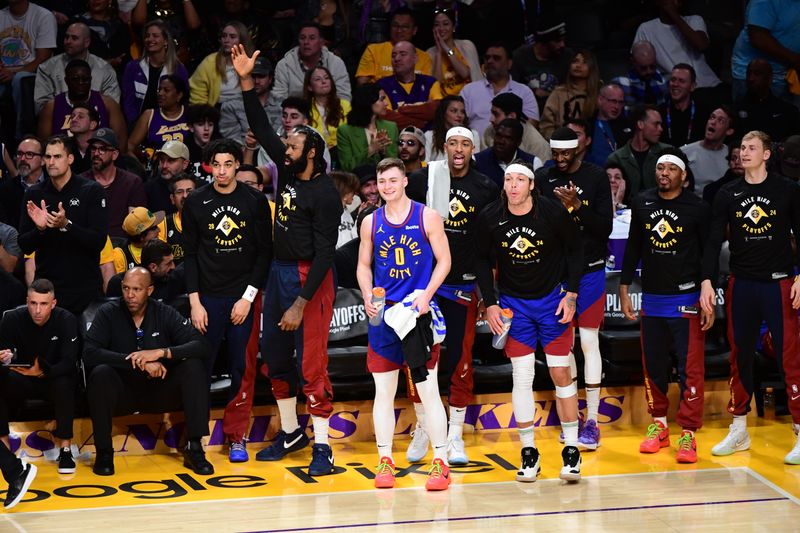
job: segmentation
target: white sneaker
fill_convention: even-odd
[[[800,465],[800,435],[798,435],[798,425],[793,425],[794,432],[797,436],[797,440],[795,445],[791,451],[786,455],[784,459],[784,463],[792,465]]]
[[[562,450],[562,457],[563,465],[559,475],[560,479],[571,482],[576,482],[581,480],[581,455],[579,449],[574,446],[565,446]]]
[[[540,472],[540,455],[537,448],[533,447],[526,447],[521,450],[521,465],[516,475],[516,481],[525,482],[535,482]]]
[[[727,456],[736,452],[748,450],[751,444],[750,437],[746,427],[742,428],[731,423],[729,427],[729,432],[725,438],[711,449],[712,456]]]
[[[452,439],[448,441],[447,453],[448,459],[448,464],[451,466],[464,466],[469,463],[469,459],[465,451],[465,445],[463,440],[459,438],[460,439]]]
[[[409,463],[415,463],[421,461],[426,455],[430,445],[430,441],[429,437],[423,428],[418,423],[411,434],[412,438],[407,450],[406,456]]]

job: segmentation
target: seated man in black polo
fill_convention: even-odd
[[[40,278],[33,282],[27,292],[27,307],[13,309],[4,313],[0,325],[0,370],[0,440],[9,447],[9,411],[27,399],[38,398],[49,398],[54,406],[56,425],[53,435],[59,444],[58,472],[62,474],[75,473],[76,465],[71,452],[76,386],[76,359],[79,347],[77,319],[69,312],[56,306],[53,284],[48,280]]]
[[[159,239],[154,239],[147,242],[141,250],[141,266],[150,271],[153,283],[153,291],[150,297],[158,301],[169,303],[178,296],[186,293],[183,267],[176,268],[172,246]],[[126,273],[119,273],[112,277],[109,281],[106,293],[107,297],[122,297],[122,281]]]
[[[160,412],[172,410],[182,403],[185,414],[188,443],[183,453],[184,465],[199,475],[212,475],[215,469],[206,459],[200,439],[208,434],[208,393],[205,361],[209,354],[208,343],[175,309],[149,298],[153,290],[151,272],[141,267],[134,267],[127,272],[122,281],[122,299],[105,304],[98,309],[85,339],[84,362],[92,369],[88,379],[87,392],[97,454],[93,470],[96,475],[113,475],[112,416],[138,412]]]

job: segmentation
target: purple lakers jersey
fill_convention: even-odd
[[[170,119],[165,117],[159,108],[154,108],[147,133],[145,144],[150,147],[158,149],[162,147],[165,142],[172,141],[178,141],[187,144],[187,140],[190,134],[189,126],[186,119],[185,107],[177,119]]]

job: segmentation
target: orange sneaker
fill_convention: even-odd
[[[435,458],[429,470],[429,474],[425,486],[426,490],[431,491],[437,491],[446,490],[450,484],[451,480],[448,464],[447,466],[442,459]]]
[[[676,457],[677,463],[697,463],[697,448],[696,439],[693,433],[688,430],[683,430],[680,437],[677,442],[678,450]]]
[[[395,466],[391,458],[385,456],[380,459],[375,478],[375,488],[393,488],[395,484]]]
[[[639,449],[640,453],[656,453],[662,448],[669,446],[669,430],[659,421],[649,425],[647,431],[645,439],[641,443]]]

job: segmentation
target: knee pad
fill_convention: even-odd
[[[598,330],[593,328],[580,328],[580,339],[585,361],[584,370],[584,382],[591,384],[599,384],[602,379],[602,360],[599,347],[599,341]]]
[[[552,368],[565,367],[570,367],[570,356],[557,356],[546,354],[546,359],[548,367]]]
[[[530,354],[525,356],[511,358],[512,364],[512,377],[513,381],[512,394],[512,406],[515,418],[517,423],[534,421],[535,407],[532,388],[535,374],[535,354]]]
[[[556,386],[555,387],[556,398],[570,398],[577,395],[577,385],[574,381],[571,384],[564,387]]]
[[[393,404],[397,388],[399,371],[394,371],[374,373],[372,374],[375,385],[375,402],[381,403],[382,402]]]

